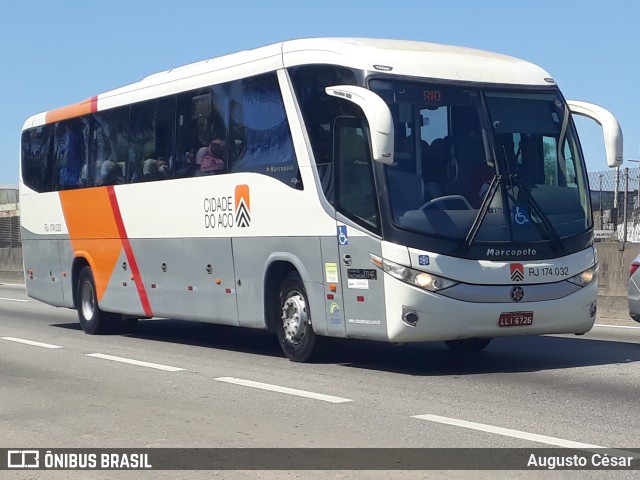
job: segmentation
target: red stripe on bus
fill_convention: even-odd
[[[116,195],[113,186],[108,186],[107,189],[113,212],[116,223],[125,253],[131,269],[136,287],[145,315],[149,317],[153,316],[152,310],[150,304],[132,248],[123,222]]]
[[[98,111],[98,95],[91,97],[90,101],[90,105],[91,113],[94,113]]]

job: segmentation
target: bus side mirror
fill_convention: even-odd
[[[623,137],[620,125],[615,117],[612,113],[600,106],[591,103],[569,100],[567,103],[572,113],[578,115],[584,116],[593,120],[601,126],[603,130],[606,156],[609,168],[618,167],[623,164]]]
[[[394,138],[394,126],[392,116],[388,106],[378,95],[371,91],[361,87],[348,85],[329,86],[324,90],[328,95],[333,96],[349,101],[358,105],[363,111],[366,117],[371,135],[371,142],[372,156],[373,160],[382,163],[389,165],[393,164]]]

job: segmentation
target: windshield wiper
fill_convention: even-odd
[[[502,175],[495,174],[491,181],[478,213],[466,237],[464,242],[460,247],[460,252],[464,253],[469,249],[475,238],[489,210],[489,208],[499,188],[502,181]]]
[[[565,249],[561,240],[553,226],[529,191],[524,187],[519,179],[517,174],[510,174],[510,180],[513,186],[518,186],[518,192],[523,194],[533,213],[535,213],[540,222],[540,223],[533,221],[533,215],[531,215],[531,221],[541,234],[553,243],[553,250],[557,251]]]
[[[531,218],[533,224],[543,236],[552,242],[554,252],[565,249],[560,238],[554,228],[545,215],[537,202],[521,183],[516,174],[509,174],[509,180],[512,187],[517,186],[518,191],[522,193],[532,212],[539,219],[539,223]],[[460,247],[460,252],[465,253],[473,243],[489,211],[492,202],[503,181],[503,176],[497,173],[493,178],[477,215],[466,237],[464,242]]]

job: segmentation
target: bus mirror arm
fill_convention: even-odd
[[[373,160],[382,163],[389,165],[393,164],[394,136],[394,127],[392,115],[386,103],[378,95],[371,91],[361,87],[348,85],[337,85],[328,87],[324,90],[328,95],[337,97],[356,104],[363,110],[370,128],[371,136],[371,145]]]
[[[593,120],[601,126],[603,130],[606,156],[608,165],[610,168],[622,166],[623,158],[623,137],[620,125],[614,115],[604,108],[594,104],[580,101],[569,100],[567,103],[572,113],[576,115],[584,116]]]

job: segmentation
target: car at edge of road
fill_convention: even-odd
[[[640,254],[638,254],[631,263],[630,271],[630,275],[628,283],[628,304],[630,317],[637,322],[640,322]]]

